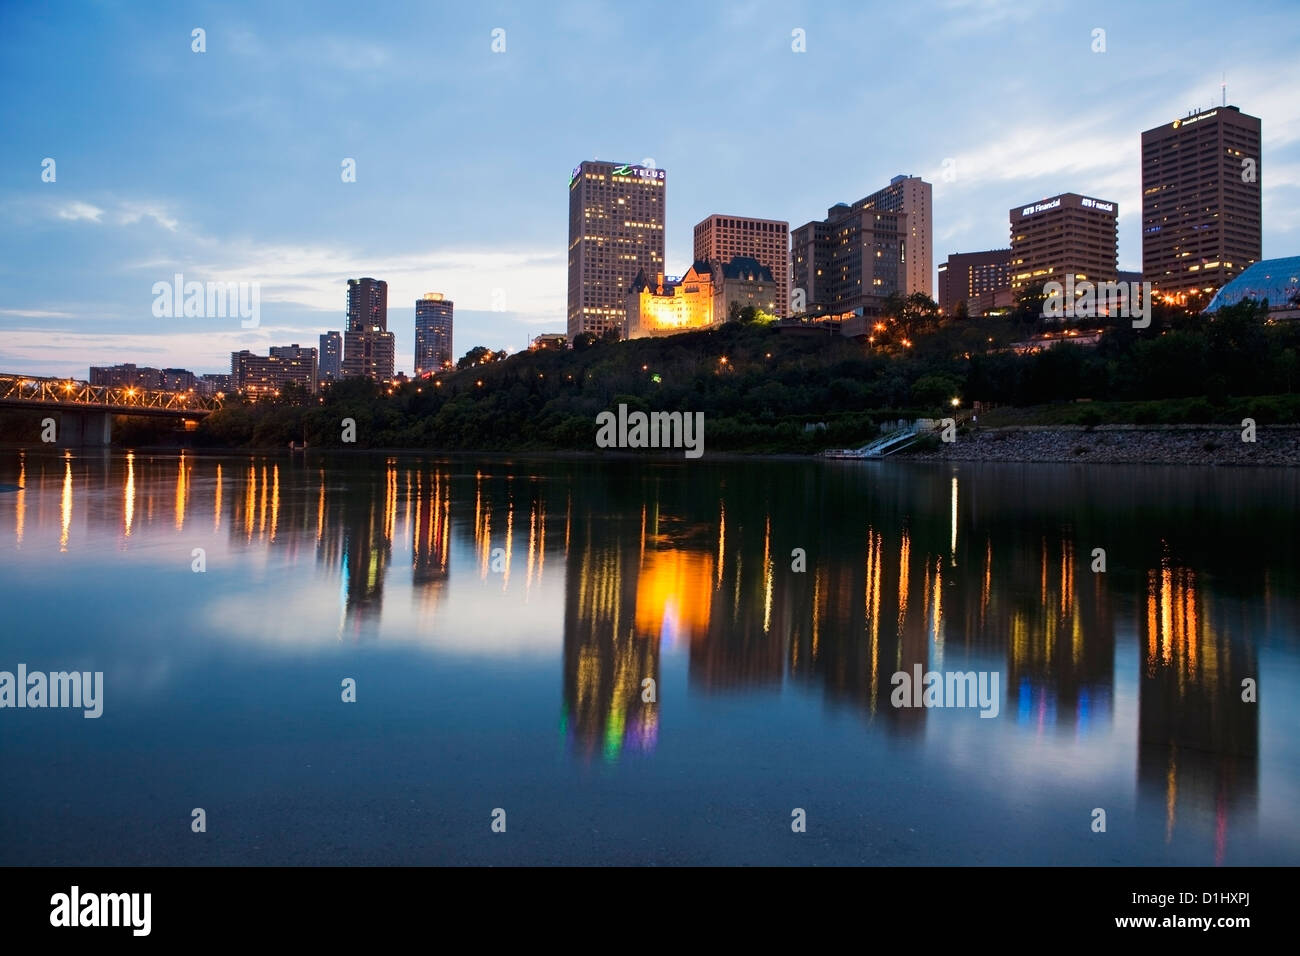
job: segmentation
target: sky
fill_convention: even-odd
[[[568,173],[583,158],[654,164],[666,171],[666,259],[671,274],[690,266],[693,224],[714,213],[784,219],[794,228],[877,190],[903,172],[934,183],[934,258],[1008,245],[1008,209],[1067,191],[1118,202],[1120,268],[1140,270],[1140,132],[1220,102],[1225,74],[1228,102],[1262,119],[1263,256],[1300,253],[1300,4],[945,0],[884,4],[855,2],[453,3],[130,2],[0,3],[0,371],[86,377],[88,366],[121,362],[227,373],[231,350],[316,342],[321,331],[343,328],[348,277],[387,279],[398,370],[412,370],[414,299],[433,290],[455,301],[455,354],[477,345],[518,350],[536,333],[565,330]],[[257,283],[260,324],[246,329],[239,318],[154,316],[155,286],[179,273],[188,281]],[[345,160],[355,162],[355,182],[343,182]]]

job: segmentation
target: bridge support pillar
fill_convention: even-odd
[[[70,411],[65,409],[60,412],[60,421],[57,431],[57,446],[62,447],[108,447],[111,442],[112,413],[89,410]]]

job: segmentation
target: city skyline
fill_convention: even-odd
[[[390,282],[399,369],[410,372],[416,299],[430,287],[457,301],[458,347],[522,348],[535,334],[565,329],[565,179],[581,160],[653,161],[673,173],[673,200],[665,221],[665,272],[680,275],[692,262],[692,225],[717,212],[803,224],[872,191],[903,170],[934,184],[933,264],[955,253],[1006,246],[1006,210],[1014,204],[1069,192],[1112,199],[1119,205],[1119,268],[1141,270],[1141,133],[1223,99],[1262,121],[1263,259],[1294,253],[1300,204],[1300,122],[1288,93],[1300,84],[1300,68],[1289,57],[1298,28],[1282,16],[1266,34],[1246,28],[1188,32],[1176,53],[1147,41],[1167,25],[1166,10],[1058,5],[1034,11],[998,1],[932,5],[926,28],[901,11],[790,11],[771,4],[692,16],[694,38],[648,36],[601,5],[566,5],[555,23],[537,13],[430,12],[392,23],[359,47],[327,32],[297,37],[291,18],[245,8],[179,10],[143,26],[128,12],[76,11],[86,30],[60,30],[73,8],[55,8],[43,21],[12,9],[2,13],[10,85],[0,191],[10,281],[0,315],[0,366],[53,375],[84,375],[88,366],[122,363],[222,372],[232,352],[306,341],[343,325],[340,289],[348,277],[370,275]],[[604,124],[572,94],[588,87],[609,43],[639,37],[620,75],[646,77],[664,102],[679,101],[700,85],[744,75],[729,103],[787,107],[784,121],[758,133],[743,110],[656,127]],[[178,272],[197,281],[255,281],[262,286],[261,323],[251,329],[226,319],[162,319],[150,315],[151,285]],[[872,78],[861,79],[856,26],[900,31]],[[1027,82],[1009,69],[1032,47],[1049,44],[1063,76]],[[413,79],[402,66],[421,34],[438,34],[448,55]],[[72,71],[46,86],[32,80],[55,49]],[[845,149],[822,149],[829,116]],[[191,30],[205,29],[206,53],[191,52]],[[45,157],[58,164],[55,182],[41,182]],[[491,30],[506,29],[504,51],[493,54]],[[340,165],[352,158],[357,182],[341,182]],[[1106,52],[1092,52],[1097,28],[1106,30]],[[806,32],[806,53],[792,50],[795,29]],[[974,69],[985,80],[976,91],[962,79]],[[851,81],[859,96],[832,96]],[[159,75],[182,77],[160,89]]]

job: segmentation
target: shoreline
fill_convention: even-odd
[[[1255,430],[1255,442],[1244,441],[1241,425],[1099,425],[1095,426],[1011,426],[999,428],[981,428],[958,435],[956,442],[922,450],[904,449],[896,455],[908,461],[961,462],[1135,464],[1198,466],[1289,467],[1300,465],[1300,425],[1259,426]]]

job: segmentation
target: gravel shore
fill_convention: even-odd
[[[1132,425],[1104,425],[1095,427],[1071,426],[1025,426],[1002,428],[981,428],[958,435],[957,441],[926,451],[910,449],[896,453],[913,460],[962,461],[1135,463],[1202,465],[1270,465],[1293,466],[1300,464],[1300,426],[1259,426],[1253,443],[1243,440],[1241,426],[1195,425],[1138,426]]]

